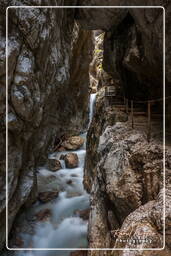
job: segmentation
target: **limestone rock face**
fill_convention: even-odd
[[[115,9],[105,10],[94,10],[84,9],[78,10],[76,16],[81,26],[90,29],[101,29],[105,31],[103,50],[103,61],[102,68],[108,73],[106,77],[103,72],[102,82],[99,89],[96,100],[96,108],[93,120],[88,132],[87,145],[87,153],[84,174],[84,182],[85,188],[91,193],[91,208],[89,220],[89,247],[99,248],[100,247],[130,247],[130,241],[123,241],[128,237],[124,232],[128,233],[131,242],[146,230],[150,238],[140,244],[147,248],[163,247],[163,219],[162,215],[163,211],[163,146],[154,140],[148,144],[144,133],[137,130],[132,130],[126,122],[127,118],[122,111],[118,111],[115,107],[106,108],[104,96],[104,86],[106,82],[115,86],[116,95],[121,96],[125,96],[130,99],[143,100],[150,98],[162,98],[163,84],[163,12],[162,8],[154,9],[135,9],[128,9],[123,13],[119,11],[116,14]],[[125,251],[101,252],[100,255],[122,255],[126,256],[137,255],[170,255],[170,250],[169,246],[170,236],[168,230],[170,230],[169,217],[166,217],[166,248],[162,251]],[[163,5],[166,10],[166,27],[169,28],[171,7],[169,1],[127,1],[119,2],[114,0],[112,1],[105,1],[105,5]],[[166,38],[166,96],[171,95],[170,84],[170,73],[171,67],[168,59],[171,54],[168,38],[170,38],[170,31],[168,31]],[[166,151],[166,179],[167,185],[166,196],[170,202],[170,189],[169,185],[170,169],[170,151]],[[170,114],[170,99],[166,106],[166,113]],[[93,256],[99,255],[99,252],[92,251],[87,254]],[[93,5],[99,5],[98,1],[94,0],[88,2]],[[170,208],[167,204],[166,216],[170,216]],[[88,1],[80,1],[81,6],[87,5]],[[92,64],[92,73],[96,78],[96,72]],[[137,249],[141,246],[137,243],[132,245]],[[100,19],[100,11],[104,20],[103,25]],[[112,76],[112,83],[106,78]],[[112,26],[112,19],[115,20]],[[109,16],[113,11],[113,16]],[[99,21],[99,27],[96,25]],[[115,123],[119,121],[124,123]],[[99,4],[103,5],[103,1]]]
[[[91,194],[91,208],[89,220],[89,247],[115,247],[123,248],[130,245],[131,241],[125,244],[119,240],[128,239],[133,240],[138,234],[141,238],[145,229],[149,232],[148,242],[145,242],[145,248],[149,248],[162,247],[163,221],[162,222],[163,204],[163,154],[162,147],[153,142],[149,144],[146,140],[145,136],[137,131],[130,129],[126,123],[117,123],[115,126],[107,127],[100,137],[97,149],[96,157],[97,161],[93,169],[86,169],[84,173],[92,179],[86,181],[86,184]],[[167,169],[170,165],[170,154],[166,151],[166,157]],[[168,203],[166,217],[169,219],[170,214],[170,207]],[[120,230],[117,241],[115,235],[115,230]],[[170,229],[169,221],[166,220],[166,230]],[[170,197],[170,190],[168,187],[167,194],[168,202]],[[131,225],[133,225],[133,233],[130,239]],[[134,244],[133,247],[138,248],[139,244]],[[171,240],[168,233],[167,241]],[[87,162],[93,160],[87,157]],[[97,255],[94,251],[91,255]],[[127,255],[125,254],[116,254],[117,255]],[[127,236],[123,233],[126,232]],[[150,241],[149,236],[152,241]]]
[[[55,136],[60,137],[64,132],[72,134],[77,134],[85,130],[88,122],[88,87],[89,79],[88,70],[91,57],[91,31],[81,31],[80,27],[74,24],[74,9],[41,9],[35,8],[21,9],[9,8],[8,65],[8,100],[9,104],[8,127],[8,140],[9,144],[8,153],[9,159],[8,163],[9,189],[9,231],[16,216],[22,205],[31,203],[36,195],[36,167],[44,164],[48,153],[54,146]],[[1,89],[0,102],[1,106],[0,111],[1,116],[0,133],[0,153],[1,157],[0,164],[0,198],[1,202],[0,209],[0,215],[1,221],[5,216],[5,125],[5,20],[5,8],[10,5],[23,5],[22,1],[1,1],[0,6],[0,77]],[[25,0],[24,5],[34,5],[40,4],[47,5],[69,5],[68,1],[58,0],[54,2],[44,1],[33,1]],[[0,248],[5,240],[5,220],[0,223]],[[76,49],[79,50],[80,58],[76,58],[77,54]],[[80,75],[83,80],[77,79]],[[72,1],[73,6],[77,1]]]
[[[113,126],[116,122],[127,121],[127,115],[122,111],[118,111],[118,109],[114,106],[105,107],[106,103],[105,96],[104,98],[105,93],[105,89],[103,86],[100,90],[99,88],[96,98],[95,112],[93,117],[92,124],[89,129],[88,131],[87,140],[87,151],[85,164],[84,179],[84,184],[87,190],[90,192],[91,180],[93,180],[94,175],[95,166],[99,160],[97,150],[99,143],[99,139],[100,137],[108,126]],[[103,80],[106,81],[106,79]]]
[[[96,30],[100,29],[109,31],[113,25],[117,25],[123,18],[126,14],[128,10],[113,8],[93,8],[88,9],[80,8],[76,13],[76,19],[77,19],[83,28],[87,29],[91,29]],[[100,2],[97,0],[78,0],[78,4],[82,6],[99,6],[97,5],[105,6],[122,5],[126,1],[122,0],[123,1],[115,0],[103,0]]]
[[[162,234],[163,226],[163,213],[162,209],[163,199],[163,190],[161,190],[158,196],[155,201],[150,201],[146,204],[140,207],[128,216],[125,220],[118,234],[117,233],[117,238],[115,246],[119,248],[125,247],[124,240],[129,238],[131,244],[135,238],[137,243],[130,245],[134,248],[138,249],[140,245],[136,238],[139,237],[145,239],[142,243],[144,248],[163,248],[163,232]],[[169,191],[167,189],[166,194],[166,224],[170,217],[171,212],[169,203],[170,197]],[[170,234],[168,234],[167,239],[166,245],[166,250],[160,255],[166,255],[169,253],[169,249],[167,246],[171,245],[167,242],[170,241]],[[170,225],[167,224],[167,229],[170,229]],[[150,254],[146,255],[156,255],[155,252]],[[124,255],[123,252],[117,255]],[[133,255],[138,255],[136,251]],[[131,232],[131,237],[130,235]]]

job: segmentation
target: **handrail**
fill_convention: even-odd
[[[133,100],[134,103],[148,103],[148,102],[152,103],[162,101],[164,100],[164,98],[160,98],[158,99],[151,100],[139,101]],[[169,99],[170,97],[171,99],[171,96],[167,96],[166,98],[165,96],[165,100]],[[123,98],[126,99],[131,102],[132,100],[133,99],[129,99],[125,97]]]
[[[139,101],[138,101],[124,97],[123,101],[123,105],[125,105],[125,110],[128,115],[129,115],[129,101],[131,104],[131,112],[130,110],[131,116],[131,125],[133,129],[134,127],[134,105],[135,107],[134,103],[140,103],[147,104],[147,119],[148,117],[147,122],[147,138],[148,142],[150,142],[151,136],[151,125],[152,117],[151,119],[152,115],[151,104],[157,102],[163,101],[164,100],[171,99],[171,96],[166,96],[168,97],[151,100]],[[109,96],[113,97],[115,95],[111,95],[109,94],[104,96]]]

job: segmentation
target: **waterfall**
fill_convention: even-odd
[[[89,128],[93,117],[94,107],[95,102],[96,98],[96,93],[94,93],[90,95],[89,111],[89,123],[88,128]]]

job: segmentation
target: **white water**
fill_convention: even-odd
[[[96,99],[96,93],[92,94],[90,96],[90,103],[89,118],[89,122],[88,129],[90,125],[93,117],[94,108],[94,104]]]
[[[32,248],[87,248],[87,227],[88,223],[80,218],[76,212],[76,211],[85,209],[89,208],[89,196],[84,189],[83,184],[83,173],[86,150],[86,140],[84,145],[81,149],[71,152],[77,153],[79,160],[79,167],[73,169],[69,169],[65,168],[65,164],[63,160],[60,160],[64,169],[54,172],[53,174],[56,178],[55,182],[50,183],[49,185],[54,187],[57,186],[60,192],[56,200],[45,204],[37,204],[33,207],[32,212],[38,212],[43,209],[51,209],[52,213],[51,217],[48,221],[44,222],[39,222],[37,223],[35,235],[22,234],[22,237],[25,242],[25,248],[30,246],[30,244]],[[30,251],[28,252],[22,252],[15,254],[18,256],[67,256],[71,253],[68,251]],[[91,122],[93,115],[93,108],[95,101],[96,94],[92,94],[90,97],[90,101],[89,126]],[[51,171],[45,168],[39,168],[39,175],[43,176],[48,182],[48,178],[52,175]],[[56,152],[50,155],[49,158],[54,158],[59,160],[61,154],[65,154],[70,151],[66,151],[64,152]],[[86,139],[86,133],[79,135]],[[72,183],[68,184],[66,182],[70,180]]]

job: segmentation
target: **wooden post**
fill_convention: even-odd
[[[148,102],[148,129],[147,138],[148,142],[150,142],[151,136],[151,104],[149,100]]]
[[[132,124],[132,128],[134,128],[134,124],[133,115],[133,100],[131,100],[131,118]]]
[[[128,99],[126,99],[126,112],[128,115]]]

